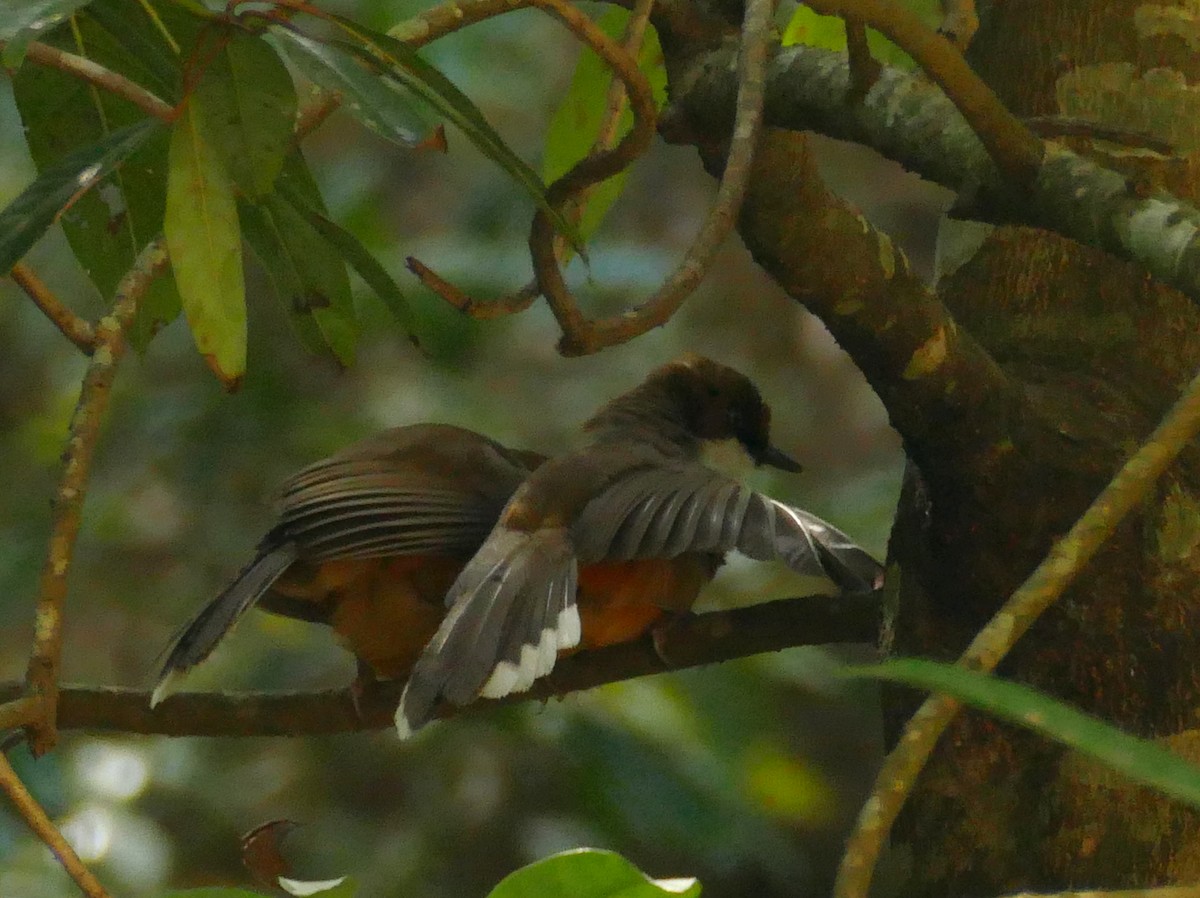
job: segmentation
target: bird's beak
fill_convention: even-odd
[[[774,446],[768,445],[766,449],[757,459],[758,465],[768,465],[781,470],[794,473],[802,472],[802,467],[800,463],[786,453]]]

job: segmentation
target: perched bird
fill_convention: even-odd
[[[297,473],[282,488],[276,523],[259,544],[254,559],[182,629],[167,653],[151,703],[153,707],[170,693],[181,675],[206,659],[247,609],[254,605],[288,616],[329,624],[359,660],[360,673],[386,678],[403,678],[444,616],[444,596],[460,570],[485,539],[514,490],[544,458],[536,453],[511,450],[475,432],[447,425],[425,424],[387,429]]]
[[[797,573],[826,575],[845,592],[867,592],[880,586],[883,569],[845,535],[821,519],[752,490],[708,465],[722,456],[797,472],[799,465],[769,443],[770,412],[754,385],[738,371],[699,356],[689,356],[653,371],[641,385],[609,402],[583,426],[591,441],[580,450],[544,462],[517,488],[480,548],[449,587],[446,615],[413,667],[395,717],[402,739],[430,720],[440,699],[457,704],[524,691],[553,668],[559,652],[633,638],[648,629],[667,610],[687,610],[728,552],[735,549],[757,560],[781,559]]]

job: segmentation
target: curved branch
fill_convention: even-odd
[[[682,617],[660,631],[657,647],[653,638],[577,654],[560,660],[552,674],[537,683],[531,691],[495,702],[484,699],[467,708],[441,707],[439,717],[483,711],[499,703],[546,699],[614,682],[805,645],[877,641],[881,621],[878,595],[837,597],[817,596],[775,601],[729,611]],[[59,727],[176,736],[247,736],[328,734],[389,728],[404,684],[390,681],[371,688],[360,699],[358,712],[348,689],[315,693],[242,694],[177,693],[151,711],[148,690],[66,686],[60,692]],[[0,702],[20,696],[20,683],[0,684]]]
[[[1036,175],[1044,153],[1042,142],[1007,108],[967,63],[949,40],[928,28],[913,11],[887,0],[803,0],[806,4],[819,13],[852,17],[880,31],[900,47],[940,86],[981,140],[999,170],[1019,185],[1027,184]]]
[[[1199,372],[1140,449],[1129,459],[1067,533],[975,637],[959,659],[958,665],[991,673],[1019,639],[1057,599],[1106,542],[1123,518],[1148,495],[1149,490],[1200,430],[1200,376]],[[907,723],[892,752],[887,756],[847,845],[835,887],[835,898],[866,898],[874,868],[891,827],[938,740],[958,712],[961,703],[950,697],[934,694],[927,699]]]
[[[543,213],[536,214],[529,240],[540,287],[564,333],[559,349],[566,355],[588,354],[624,342],[667,322],[702,280],[717,251],[733,227],[745,193],[761,124],[771,20],[774,6],[771,0],[748,0],[739,55],[739,81],[730,149],[716,198],[705,221],[680,265],[651,297],[636,308],[609,319],[586,321],[566,286],[553,251],[553,236],[550,223]],[[581,164],[552,187],[551,192],[574,177]]]
[[[8,274],[22,289],[63,335],[85,354],[91,355],[95,348],[96,339],[95,330],[87,320],[76,314],[59,300],[52,290],[41,280],[30,266],[23,262],[16,262]]]

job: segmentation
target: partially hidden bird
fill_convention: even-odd
[[[817,517],[754,490],[713,466],[721,458],[797,472],[800,465],[770,443],[770,410],[751,381],[733,368],[690,354],[652,372],[642,384],[604,405],[583,427],[589,439],[583,448],[541,463],[518,485],[480,546],[454,579],[445,597],[446,614],[414,663],[394,719],[402,739],[429,722],[443,700],[455,705],[522,692],[551,671],[560,653],[635,638],[654,626],[665,612],[688,610],[729,551],[736,550],[755,560],[780,560],[797,573],[825,575],[845,593],[861,593],[880,588],[883,572],[879,563],[843,533]]]
[[[544,458],[536,453],[509,449],[473,431],[442,424],[423,424],[386,429],[298,472],[282,486],[276,522],[259,544],[255,555],[226,588],[210,601],[182,628],[167,651],[151,701],[153,707],[174,691],[182,676],[205,659],[251,606],[296,618],[330,625],[358,659],[361,680],[404,677],[444,616],[444,596],[465,563],[479,549],[514,490]]]

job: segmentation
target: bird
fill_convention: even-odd
[[[167,649],[151,699],[152,708],[172,693],[186,673],[206,659],[251,606],[331,627],[358,659],[360,688],[375,679],[404,678],[444,615],[443,597],[465,563],[481,545],[516,487],[545,459],[538,453],[508,448],[474,431],[445,424],[417,424],[386,429],[298,472],[281,486],[276,522],[259,543],[253,557],[234,579],[183,626]]]
[[[666,614],[687,611],[729,551],[736,550],[755,560],[781,560],[797,573],[825,575],[845,593],[868,593],[882,586],[883,568],[845,534],[820,518],[743,485],[739,478],[718,470],[722,461],[737,460],[743,472],[762,464],[797,473],[801,465],[770,442],[770,409],[753,383],[741,372],[700,355],[688,354],[651,372],[641,384],[607,403],[583,425],[588,442],[579,449],[543,462],[518,486],[479,548],[455,578],[445,598],[446,614],[413,665],[395,714],[396,731],[405,740],[431,720],[442,700],[456,705],[523,692],[552,670],[560,654],[638,637]]]

